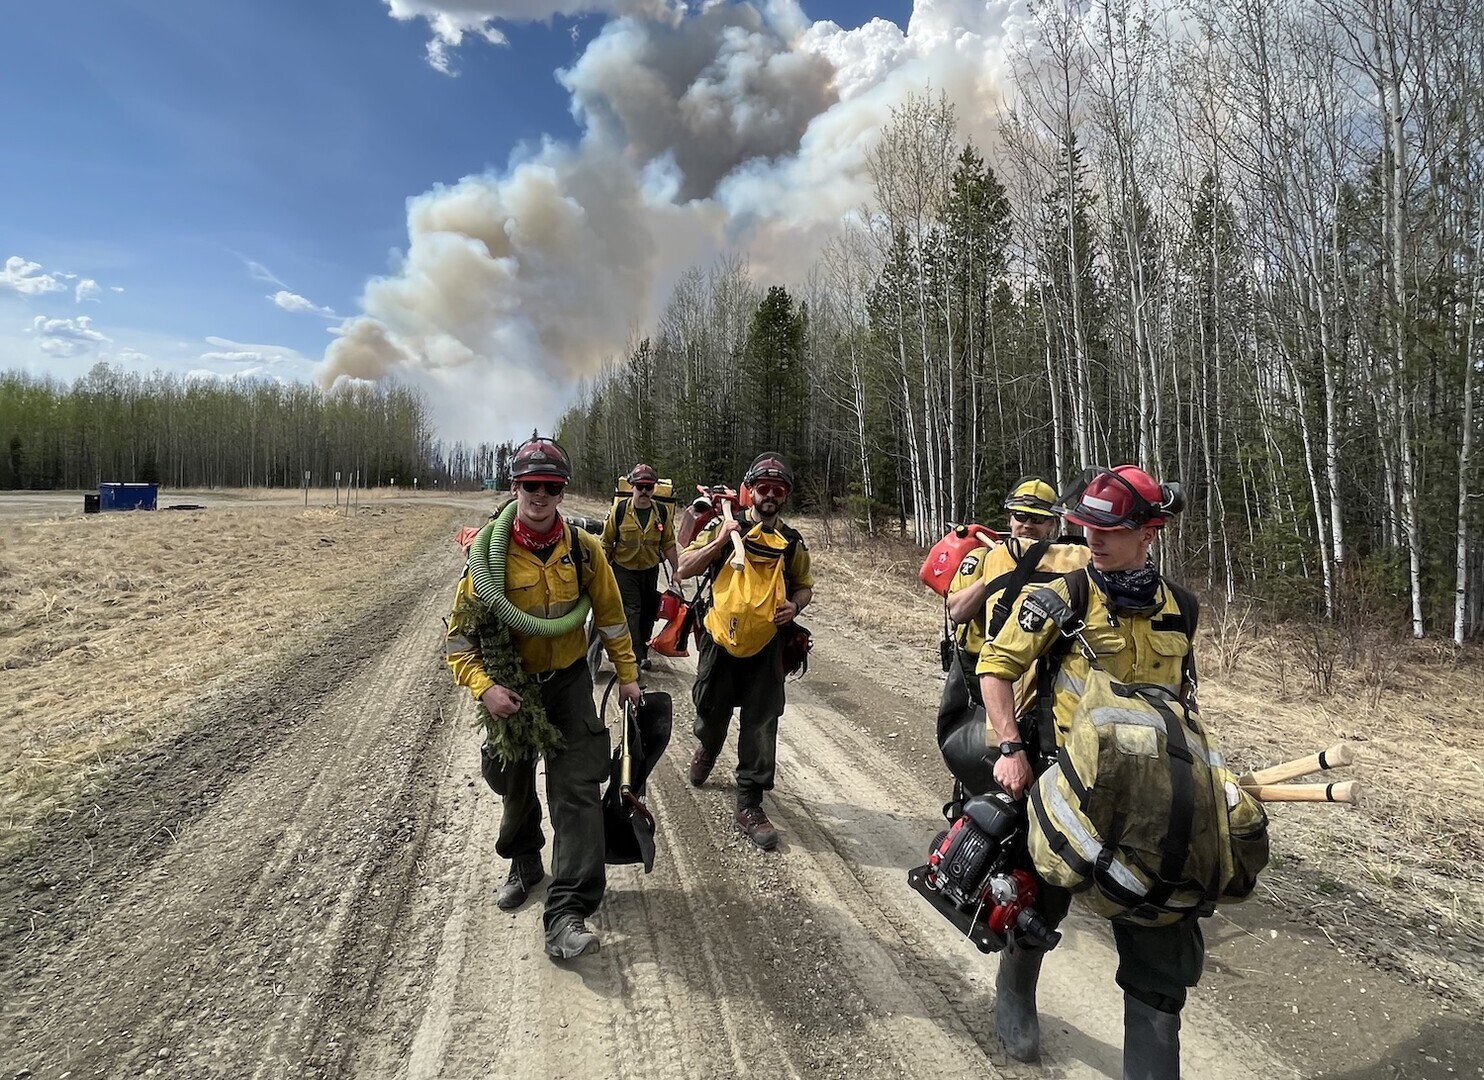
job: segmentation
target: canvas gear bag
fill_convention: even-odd
[[[711,599],[703,621],[705,629],[722,649],[734,657],[743,658],[755,655],[772,641],[778,629],[774,622],[776,610],[787,598],[786,570],[795,543],[782,529],[768,529],[757,523],[744,536],[744,568],[738,571],[725,561],[718,569],[711,587]]]
[[[1217,903],[1248,897],[1268,859],[1267,816],[1260,803],[1238,787],[1195,709],[1162,684],[1119,682],[1106,672],[1080,636],[1084,617],[1048,588],[1028,595],[1024,603],[1054,621],[1066,638],[1077,640],[1090,666],[1068,733],[1056,759],[1030,790],[1028,845],[1038,875],[1047,883],[1071,890],[1091,909],[1104,917],[1146,926],[1160,926],[1211,914]],[[1183,611],[1194,609],[1194,597],[1182,589],[1176,594]]]

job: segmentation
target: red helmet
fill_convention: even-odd
[[[743,484],[751,486],[761,479],[773,479],[781,481],[791,491],[794,485],[794,476],[793,472],[781,455],[774,452],[765,452],[754,459],[743,478]]]
[[[537,436],[520,446],[511,460],[511,476],[513,481],[524,480],[538,480],[570,482],[572,475],[570,459],[566,451],[554,439]]]
[[[631,471],[628,478],[631,484],[643,482],[650,483],[657,483],[658,479],[657,471],[650,465],[642,463],[635,465]]]
[[[1171,516],[1183,509],[1184,499],[1179,483],[1161,484],[1143,469],[1133,465],[1122,465],[1111,469],[1096,467],[1086,470],[1061,499],[1059,506],[1069,523],[1092,529],[1138,529],[1148,526],[1163,526]]]

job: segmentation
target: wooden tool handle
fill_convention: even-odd
[[[1355,780],[1329,784],[1289,784],[1263,785],[1243,784],[1242,789],[1262,802],[1315,802],[1358,803],[1361,787]]]
[[[1340,742],[1319,753],[1251,772],[1242,778],[1242,783],[1259,786],[1280,783],[1333,768],[1351,765],[1354,760],[1353,748],[1349,743]]]
[[[731,567],[738,572],[745,568],[745,557],[743,541],[740,532],[732,532],[731,537],[733,553],[730,563]],[[729,522],[735,522],[730,500],[722,497],[722,509],[725,520]]]

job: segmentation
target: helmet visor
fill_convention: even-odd
[[[1095,467],[1085,471],[1063,496],[1061,506],[1067,521],[1086,528],[1105,529],[1139,529],[1155,515],[1156,509],[1126,479],[1111,470]]]

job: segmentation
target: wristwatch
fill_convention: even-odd
[[[1024,748],[1022,743],[1018,741],[1007,741],[999,743],[999,751],[1002,756],[1009,756],[1022,751]]]

